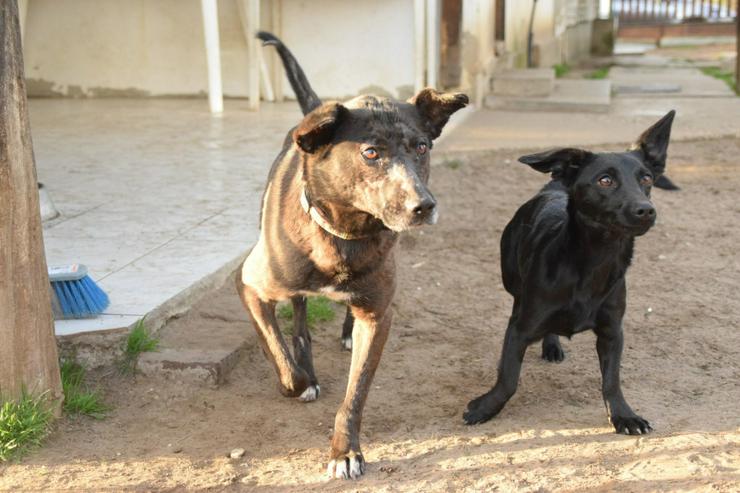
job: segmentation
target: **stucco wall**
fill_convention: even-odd
[[[124,96],[203,95],[207,90],[207,73],[200,5],[199,0],[29,0],[24,45],[29,92],[30,96]],[[282,5],[282,37],[297,56],[318,93],[323,97],[341,97],[368,90],[406,96],[414,82],[414,63],[413,0],[376,0],[369,2],[334,0],[311,1],[283,0]],[[218,0],[223,88],[226,96],[246,97],[248,93],[248,66],[247,49],[236,0]],[[264,21],[271,11],[269,1],[262,0],[263,26],[269,27]],[[286,81],[286,94],[291,95]]]

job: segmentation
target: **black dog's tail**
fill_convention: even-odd
[[[283,63],[287,77],[297,98],[304,115],[321,105],[321,101],[313,90],[304,73],[291,51],[285,46],[281,40],[271,33],[263,31],[259,31],[255,36],[263,42],[263,46],[274,45]]]
[[[654,185],[657,188],[674,191],[679,190],[681,189],[675,184],[665,175],[660,175],[655,182]]]

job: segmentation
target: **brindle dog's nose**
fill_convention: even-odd
[[[419,220],[423,220],[433,212],[436,206],[436,201],[430,197],[425,197],[412,211],[415,217]]]

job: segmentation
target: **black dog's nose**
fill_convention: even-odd
[[[650,203],[647,202],[638,204],[634,207],[632,212],[635,217],[640,220],[650,220],[654,218],[656,214],[655,208]]]
[[[436,206],[436,201],[430,197],[425,197],[412,211],[414,215],[422,218],[428,215],[433,211]]]

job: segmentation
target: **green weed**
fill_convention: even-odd
[[[315,327],[316,323],[330,321],[334,319],[335,315],[333,304],[327,297],[320,296],[308,298],[307,309],[307,326],[311,328]],[[279,306],[277,312],[278,317],[285,320],[291,320],[293,316],[293,308],[292,303],[287,303]],[[286,326],[284,332],[292,336],[292,326]]]
[[[450,160],[444,160],[443,165],[450,169],[455,170],[459,169],[462,163],[458,160],[454,159]]]
[[[571,68],[568,64],[564,63],[560,64],[555,64],[552,68],[554,69],[556,78],[560,78],[564,76],[569,72],[570,72]]]
[[[0,462],[6,461],[12,458],[21,456],[32,447],[39,446],[49,431],[52,414],[45,393],[35,397],[23,391],[19,399],[15,400],[1,400],[0,411]]]
[[[127,337],[124,349],[123,359],[121,363],[121,370],[125,373],[134,373],[138,359],[141,353],[146,352],[156,351],[159,344],[159,340],[151,335],[148,329],[146,328],[143,319],[138,321]]]
[[[602,67],[584,75],[585,78],[590,79],[603,79],[607,78],[611,67],[607,65],[606,67]]]
[[[105,413],[108,409],[103,402],[98,392],[90,390],[85,385],[85,368],[76,362],[69,360],[63,360],[60,364],[62,385],[65,398],[63,408],[66,413],[71,414],[80,414],[92,417],[97,419],[101,419],[105,417]]]
[[[733,72],[731,71],[724,70],[719,67],[706,67],[701,69],[704,74],[718,79],[724,81],[735,93],[740,94],[736,85],[735,77]]]

